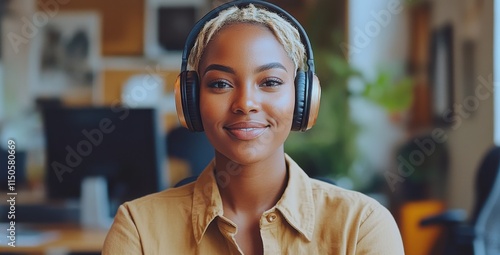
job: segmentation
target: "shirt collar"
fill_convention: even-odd
[[[289,176],[287,187],[281,198],[277,203],[276,207],[282,214],[289,224],[304,236],[309,242],[312,238],[314,229],[315,215],[312,190],[310,180],[306,173],[298,166],[296,162],[292,160],[289,156],[285,154],[285,159],[287,164]]]
[[[289,224],[300,233],[309,241],[312,239],[314,228],[315,216],[311,184],[308,176],[289,156],[285,154],[285,158],[289,177],[287,186],[282,196],[274,208],[278,209]],[[214,174],[215,164],[213,160],[201,174],[197,180],[194,187],[193,200],[192,221],[195,240],[199,243],[211,222],[218,216],[223,216],[223,205]]]
[[[206,230],[213,219],[220,215],[221,217],[223,214],[223,207],[221,198],[215,178],[214,174],[215,162],[213,159],[200,175],[195,183],[193,197],[192,221],[194,237],[199,244]]]

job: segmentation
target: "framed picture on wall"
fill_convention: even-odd
[[[178,59],[178,65],[180,65],[181,54],[187,37],[190,31],[195,24],[207,11],[207,5],[208,1],[202,0],[146,0],[145,35],[144,53],[148,58],[155,59],[161,58]]]
[[[454,100],[453,59],[453,30],[451,25],[446,25],[437,29],[432,33],[430,49],[430,65],[429,76],[432,98],[432,112],[435,125],[440,126],[447,126],[453,123],[452,118],[455,113],[453,109]]]
[[[462,66],[463,82],[463,89],[462,94],[463,92],[462,100],[470,96],[474,96],[475,81],[476,81],[475,77],[476,73],[475,67],[476,43],[473,39],[464,40],[461,46],[463,62]]]
[[[96,12],[68,12],[62,11],[48,21],[47,25],[40,30],[40,36],[37,42],[39,65],[39,70],[37,83],[33,89],[36,97],[55,97],[72,102],[92,102],[92,96],[95,90],[99,88],[99,80],[101,47],[100,42],[100,15]]]

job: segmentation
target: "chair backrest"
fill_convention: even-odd
[[[479,213],[475,226],[476,237],[474,241],[474,255],[496,255],[500,254],[500,174],[497,174],[493,180],[493,184],[490,193],[483,206],[483,207]],[[500,171],[500,167],[497,167],[497,173]]]
[[[483,159],[479,167],[478,171],[476,175],[475,186],[475,203],[472,216],[470,220],[474,225],[478,218],[481,213],[486,202],[492,193],[491,192],[495,183],[494,183],[498,174],[500,165],[500,146],[494,146],[488,150]]]

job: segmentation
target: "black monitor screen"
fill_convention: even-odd
[[[78,199],[80,195],[81,184],[83,179],[90,176],[102,176],[107,179],[108,189],[108,194],[113,204],[120,203],[164,189],[166,181],[163,177],[163,162],[165,155],[156,119],[156,112],[151,109],[103,108],[51,108],[43,111],[43,118],[46,143],[46,185],[48,200],[73,199]]]

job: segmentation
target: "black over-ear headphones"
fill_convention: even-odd
[[[321,89],[318,81],[314,74],[314,67],[313,54],[310,42],[305,31],[295,18],[279,7],[268,2],[257,0],[237,0],[222,5],[212,10],[197,22],[187,37],[182,56],[181,71],[176,81],[175,86],[176,108],[181,125],[192,131],[196,131],[200,132],[204,130],[201,118],[199,100],[200,85],[198,75],[196,71],[187,71],[188,56],[195,43],[197,37],[199,33],[204,27],[205,23],[218,16],[220,12],[233,6],[242,7],[252,4],[258,7],[262,7],[281,16],[296,28],[300,34],[301,40],[304,45],[307,57],[307,71],[297,71],[295,82],[295,106],[292,127],[291,129],[295,131],[305,131],[313,126],[316,121],[319,109]]]

